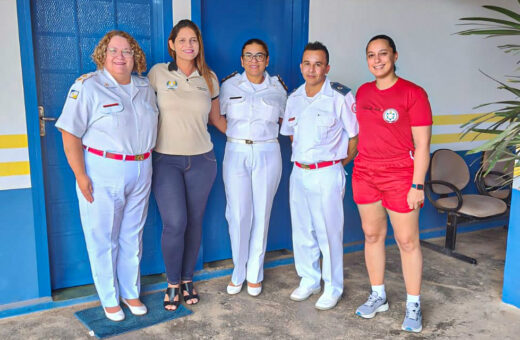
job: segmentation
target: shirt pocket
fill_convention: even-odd
[[[228,112],[226,112],[227,117],[233,119],[237,119],[237,120],[246,118],[247,116],[247,111],[248,111],[246,99],[244,96],[238,96],[234,97],[230,97],[229,100],[228,108]]]
[[[279,104],[274,100],[270,98],[261,98],[260,103],[261,111],[263,119],[270,122],[274,123],[278,123],[280,116],[280,111]]]
[[[120,118],[121,120],[120,114],[124,109],[123,105],[120,103],[114,103],[112,104],[107,104],[100,106],[98,110],[99,114],[99,118],[103,121],[110,121],[110,123],[117,127],[119,124]]]
[[[333,127],[338,119],[336,117],[333,113],[323,112],[318,112],[315,120],[317,132],[316,137],[317,141],[320,142],[327,143],[328,139],[332,134]]]

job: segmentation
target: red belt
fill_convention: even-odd
[[[83,149],[84,149],[93,154],[107,158],[118,160],[133,161],[140,161],[145,160],[150,157],[151,153],[152,152],[147,152],[143,154],[135,155],[126,155],[107,152],[88,147],[88,146],[83,145]]]
[[[297,166],[303,169],[309,169],[311,170],[326,167],[334,165],[340,162],[340,160],[336,160],[332,161],[325,161],[317,163],[309,164],[304,164],[297,162],[295,162],[296,166]]]

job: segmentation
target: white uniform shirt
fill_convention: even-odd
[[[291,161],[308,164],[326,161],[340,160],[347,157],[349,138],[357,136],[359,128],[356,117],[352,110],[356,100],[350,91],[345,95],[333,89],[327,77],[321,89],[312,99],[307,97],[304,84],[289,96],[280,133],[293,136]]]
[[[270,77],[266,71],[264,74],[264,81],[260,84],[255,86],[248,80],[245,72],[241,74],[237,74],[223,82],[221,86],[220,99],[220,107],[222,115],[226,115],[227,121],[227,125],[226,136],[237,139],[246,139],[256,141],[263,141],[278,138],[279,119],[283,118],[287,95],[283,86],[277,77]]]
[[[57,128],[62,129],[82,139],[83,144],[92,148],[104,151],[128,155],[142,154],[149,151],[155,146],[157,131],[158,112],[155,93],[146,78],[132,75],[129,95],[105,69],[97,71],[80,77],[71,87],[62,112],[56,124]]]

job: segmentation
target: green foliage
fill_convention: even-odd
[[[463,136],[471,132],[490,134],[495,135],[492,139],[480,146],[469,151],[470,154],[485,151],[492,151],[489,160],[488,173],[498,160],[520,160],[520,153],[516,148],[520,143],[520,88],[511,85],[519,82],[520,76],[510,76],[507,81],[510,85],[495,79],[484,73],[489,78],[496,82],[499,89],[508,91],[514,99],[506,101],[500,101],[478,105],[475,109],[484,107],[493,106],[498,108],[493,112],[483,114],[462,125],[464,129]],[[487,5],[482,7],[505,17],[501,19],[486,17],[467,17],[459,19],[468,23],[460,24],[474,27],[457,33],[461,35],[481,35],[487,37],[509,36],[513,39],[520,34],[520,14],[505,8]],[[516,54],[520,52],[520,44],[508,44],[497,46],[506,53]],[[482,127],[485,122],[487,127]]]

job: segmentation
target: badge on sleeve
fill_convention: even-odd
[[[174,80],[172,81],[167,81],[166,84],[167,89],[176,89],[178,87],[178,83]]]
[[[77,99],[78,95],[79,95],[79,91],[75,90],[71,90],[69,94],[69,98],[76,99]]]
[[[399,119],[399,115],[397,110],[392,108],[389,108],[383,112],[383,118],[385,122],[390,123],[394,123]]]

